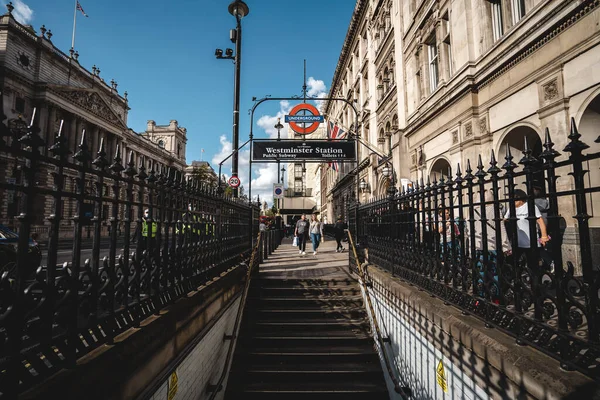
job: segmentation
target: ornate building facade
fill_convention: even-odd
[[[475,165],[480,155],[487,169],[492,150],[503,158],[508,146],[519,161],[526,138],[534,156],[541,154],[545,129],[550,131],[556,148],[560,151],[566,147],[570,120],[574,119],[585,143],[591,144],[597,139],[600,117],[600,1],[596,0],[358,0],[340,56],[329,95],[352,99],[358,110],[358,128],[354,129],[352,109],[329,102],[324,111],[331,118],[356,131],[377,153],[361,145],[358,171],[348,170],[325,181],[328,201],[333,202],[344,190],[344,180],[350,180],[349,172],[357,172],[365,184],[359,201],[385,195],[388,180],[381,172],[386,163],[382,155],[390,155],[395,173],[393,182],[400,188],[417,181],[437,178],[456,170],[458,164],[464,167],[469,159]],[[600,186],[599,164],[589,160],[589,186]],[[567,215],[574,215],[573,204],[562,204]],[[558,182],[559,189],[569,189],[570,181],[563,179]],[[600,217],[592,216],[590,226],[600,228]],[[590,196],[590,210],[595,209],[600,202]],[[568,156],[563,152],[560,159]]]
[[[120,94],[117,89],[118,85],[113,79],[109,84],[100,76],[100,69],[94,66],[90,72],[78,62],[78,53],[71,50],[68,56],[52,44],[52,32],[41,26],[39,35],[31,26],[23,26],[14,19],[10,5],[9,12],[0,17],[0,81],[3,109],[9,127],[16,128],[30,125],[35,110],[34,126],[39,128],[39,134],[46,144],[40,150],[46,156],[59,130],[67,138],[71,157],[76,152],[84,131],[87,143],[94,156],[103,140],[108,159],[112,162],[118,149],[123,163],[127,162],[131,154],[136,167],[143,161],[147,167],[167,167],[182,171],[185,167],[186,129],[178,125],[177,121],[172,121],[166,126],[158,126],[149,120],[147,132],[137,133],[128,127],[127,122],[129,107],[127,92]],[[9,191],[0,194],[2,223],[13,226],[19,210],[19,198]],[[20,182],[21,166],[19,160],[2,156],[0,172],[0,180],[10,183]],[[36,205],[36,224],[42,237],[51,200],[42,198]],[[39,172],[39,185],[52,186],[51,170],[42,168]],[[65,224],[70,224],[74,211],[73,201],[66,201],[64,207]],[[66,176],[66,186],[75,184],[76,175],[74,171],[67,171]],[[110,212],[106,208],[101,217],[106,218]],[[110,181],[103,190],[108,193]]]

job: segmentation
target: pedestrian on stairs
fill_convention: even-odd
[[[341,216],[339,216],[334,226],[335,238],[337,245],[336,252],[343,252],[344,250],[343,246],[342,245],[342,241],[344,237],[346,226],[346,225],[343,221]]]
[[[317,250],[320,244],[323,237],[323,223],[319,221],[319,220],[316,214],[313,214],[311,218],[310,227],[309,231],[313,249],[313,255],[317,256]]]
[[[301,219],[297,221],[294,234],[298,239],[299,255],[305,255],[306,242],[307,242],[309,235],[309,227],[310,229],[309,221],[306,220],[306,214],[302,214]]]

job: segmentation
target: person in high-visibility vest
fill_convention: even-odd
[[[182,214],[182,217],[180,223],[178,223],[176,229],[176,233],[179,238],[179,243],[182,244],[187,238],[187,241],[193,240],[197,240],[198,232],[198,218],[193,212],[192,206],[190,203],[188,206],[188,211]]]
[[[138,243],[139,248],[143,250],[152,248],[156,237],[157,231],[157,223],[153,221],[150,224],[149,219],[150,221],[149,209],[146,209],[142,218],[141,224],[137,228],[132,243],[135,243],[138,238],[140,239]]]

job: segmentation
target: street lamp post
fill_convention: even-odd
[[[281,139],[280,135],[280,131],[284,126],[281,124],[280,119],[279,117],[277,123],[274,127],[276,130],[277,128],[277,140],[279,140]]]
[[[242,0],[234,0],[228,7],[228,12],[236,18],[236,29],[230,31],[230,40],[236,44],[236,52],[234,56],[232,49],[226,49],[225,57],[221,49],[216,49],[215,56],[219,59],[233,59],[235,66],[234,89],[233,133],[232,145],[234,151],[238,149],[239,145],[239,117],[240,85],[241,57],[242,30],[241,19],[249,14],[249,8]],[[234,152],[232,159],[232,176],[238,176],[238,162],[239,157],[238,152]],[[238,190],[236,187],[233,191],[234,197],[238,198]]]

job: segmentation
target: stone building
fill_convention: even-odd
[[[136,168],[144,160],[147,165],[170,167],[180,170],[185,168],[186,129],[178,125],[177,121],[172,121],[166,126],[158,126],[149,120],[147,132],[137,133],[127,126],[127,117],[130,109],[126,92],[120,94],[117,89],[118,85],[113,79],[109,84],[100,76],[100,69],[94,66],[90,72],[78,62],[78,52],[71,50],[68,55],[53,45],[51,31],[42,26],[38,33],[30,26],[21,25],[14,18],[9,4],[9,12],[0,17],[0,84],[4,114],[9,127],[27,127],[36,109],[34,125],[38,127],[45,144],[41,149],[42,155],[49,155],[48,150],[61,126],[63,135],[68,139],[68,146],[72,156],[77,150],[83,131],[94,157],[103,139],[108,159],[112,162],[118,147],[124,164],[132,153]],[[18,193],[5,191],[0,194],[2,223],[13,226],[20,207]],[[20,183],[21,176],[20,162],[3,153],[0,180],[11,183]],[[44,232],[45,216],[49,215],[52,199],[42,199],[35,204],[34,222],[43,237]],[[37,178],[40,185],[51,187],[53,182],[49,168],[42,167]],[[64,202],[64,224],[70,225],[76,203],[71,199]],[[76,177],[74,171],[66,171],[66,190],[72,190]],[[102,218],[107,218],[109,211],[108,204],[102,212]],[[106,182],[104,190],[108,195],[110,182]],[[92,181],[85,183],[92,189]],[[65,226],[65,233],[69,232],[69,228]]]
[[[404,95],[402,85],[398,84],[396,77],[401,75],[401,63],[396,61],[398,57],[396,44],[402,41],[394,27],[391,10],[393,2],[385,1],[358,0],[347,33],[329,93],[330,97],[343,98],[353,103],[355,108],[342,101],[330,101],[325,104],[323,112],[329,120],[333,121],[344,130],[357,133],[364,144],[358,144],[358,165],[351,163],[343,163],[339,171],[328,168],[323,181],[327,188],[321,191],[326,198],[327,214],[336,218],[340,216],[347,219],[347,207],[359,190],[359,201],[365,201],[373,196],[386,195],[392,180],[383,173],[386,165],[393,163],[395,183],[410,175],[409,165],[406,159],[406,140],[401,134],[400,120],[403,116],[400,107]],[[365,180],[366,188],[361,191],[357,186],[356,173],[361,181]]]
[[[502,162],[508,146],[518,162],[526,137],[534,156],[541,154],[544,132],[548,127],[557,150],[561,153],[567,143],[570,118],[574,118],[585,143],[593,145],[600,132],[600,0],[559,1],[527,0],[358,0],[351,20],[332,83],[330,95],[352,99],[358,110],[358,134],[381,154],[391,154],[397,186],[455,171],[458,164],[475,163],[480,154],[487,169],[492,149]],[[361,145],[359,176],[366,183],[360,201],[385,194],[389,180],[381,175],[385,159]],[[349,107],[329,102],[324,112],[347,127],[353,127],[353,113]],[[590,161],[588,184],[591,188],[600,185],[599,164]],[[332,200],[341,189],[343,174],[327,190]],[[566,177],[558,182],[559,189],[568,189],[572,183]],[[562,203],[566,215],[574,215],[573,204]],[[600,202],[590,196],[591,215]],[[600,226],[599,217],[594,215],[589,223],[593,227]]]

